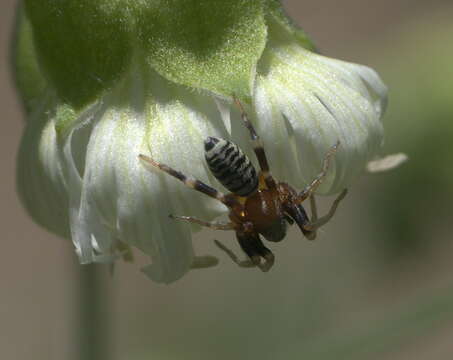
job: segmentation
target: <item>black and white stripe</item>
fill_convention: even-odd
[[[210,169],[213,174],[223,186],[233,193],[243,197],[247,196],[256,190],[258,186],[258,177],[255,169],[249,159],[241,150],[238,146],[231,142],[226,140],[212,137],[208,137],[205,141],[205,158]]]

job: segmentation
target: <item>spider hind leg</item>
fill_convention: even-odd
[[[172,168],[165,164],[158,162],[151,158],[145,155],[139,154],[139,159],[152,166],[161,170],[177,179],[186,185],[186,186],[205,194],[221,202],[227,206],[232,206],[237,204],[234,198],[226,195],[201,181],[190,176],[187,176],[180,172]]]
[[[216,230],[233,230],[235,226],[233,223],[229,222],[230,223],[218,222],[210,222],[198,219],[194,217],[188,216],[176,216],[171,214],[168,216],[172,219],[186,221],[192,223],[193,223],[206,227]]]

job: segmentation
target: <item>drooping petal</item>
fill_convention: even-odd
[[[383,130],[380,120],[385,108],[386,98],[386,88],[374,71],[364,66],[327,58],[304,49],[278,25],[274,24],[269,31],[270,38],[259,64],[253,103],[257,129],[264,141],[272,169],[276,175],[300,188],[312,180],[320,171],[323,158],[330,147],[340,140],[340,147],[332,162],[328,176],[318,191],[321,195],[337,192],[348,186],[364,169],[368,161],[375,156],[382,142]]]
[[[52,232],[64,237],[69,237],[69,219],[67,210],[69,201],[67,191],[67,187],[63,179],[61,157],[57,143],[57,134],[55,130],[56,115],[54,110],[57,101],[51,91],[47,91],[42,94],[40,101],[36,101],[34,108],[30,115],[30,120],[27,125],[22,138],[18,156],[17,177],[17,189],[25,209],[35,220],[39,224]]]
[[[367,171],[371,173],[378,173],[388,171],[397,168],[405,162],[409,160],[409,158],[406,154],[402,153],[396,153],[371,161],[367,165]]]

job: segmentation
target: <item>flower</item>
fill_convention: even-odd
[[[81,263],[114,261],[126,253],[130,245],[150,256],[152,264],[143,271],[157,282],[171,283],[184,275],[197,260],[192,247],[190,225],[170,219],[169,214],[196,216],[208,220],[225,213],[226,208],[218,202],[191,190],[162,172],[147,168],[137,159],[141,152],[218,188],[204,161],[203,140],[209,136],[231,139],[251,155],[251,148],[238,111],[230,104],[233,93],[241,99],[264,142],[273,175],[301,189],[319,172],[322,159],[327,149],[339,140],[341,144],[324,183],[319,189],[319,194],[333,194],[348,186],[364,169],[367,162],[375,156],[382,142],[381,117],[385,108],[386,88],[374,71],[367,67],[328,58],[315,53],[312,44],[301,30],[293,26],[282,12],[278,1],[160,1],[138,2],[126,0],[82,0],[75,5],[48,0],[41,2],[26,1],[19,15],[15,52],[16,79],[26,111],[27,122],[18,157],[18,189],[23,204],[35,221],[60,236],[72,239]]]

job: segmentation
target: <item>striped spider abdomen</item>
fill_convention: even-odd
[[[239,196],[246,197],[258,189],[258,175],[253,165],[249,159],[235,143],[222,139],[213,137],[209,137],[204,141],[205,153],[205,157],[208,165],[211,171],[218,181],[227,189],[234,194]]]

